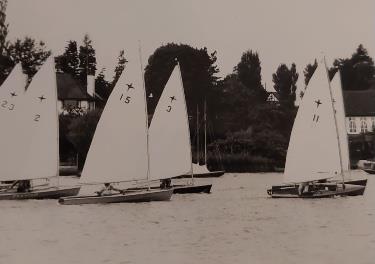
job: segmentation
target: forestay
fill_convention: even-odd
[[[104,109],[96,129],[87,157],[80,181],[80,183],[86,183],[90,184],[112,182],[120,182],[147,179],[148,166],[147,143],[147,111],[145,99],[145,91],[142,82],[142,77],[139,64],[129,61],[125,70],[118,81],[111,94]]]
[[[329,88],[328,78],[324,62],[320,62],[307,87],[307,89],[301,102],[299,108],[292,131],[287,156],[284,177],[284,183],[294,183],[305,182],[333,177],[340,172],[340,165],[338,143],[334,117],[334,113]]]
[[[190,174],[192,167],[191,161],[192,159],[191,154],[190,135],[186,105],[181,73],[178,63],[172,73],[164,89],[157,106],[150,126],[149,133],[150,172],[150,180],[163,179],[183,175]]]
[[[14,113],[14,126],[5,130],[9,143],[9,147],[2,157],[3,166],[0,166],[0,176],[1,180],[11,180],[28,179],[47,178],[56,176],[58,171],[58,124],[57,101],[57,94],[56,75],[54,65],[54,59],[51,55],[43,65],[40,70],[36,73],[25,94],[18,100]]]

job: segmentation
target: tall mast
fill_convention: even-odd
[[[199,106],[197,103],[197,111],[196,124],[196,128],[197,132],[196,130],[197,140],[197,165],[199,165],[200,158],[200,154],[199,137]]]
[[[146,137],[147,155],[147,180],[148,188],[150,188],[149,184],[150,172],[150,164],[149,145],[149,134],[148,123],[149,125],[148,118],[147,103],[146,92],[144,75],[143,71],[142,54],[141,46],[141,42],[139,39],[139,52],[140,68],[140,72],[142,77],[142,81],[144,94],[145,107],[146,121]]]
[[[206,99],[204,102],[204,146],[205,150],[204,148],[204,153],[205,165],[207,165],[207,114],[206,103]]]
[[[60,162],[59,143],[59,121],[58,104],[57,85],[57,80],[55,66],[55,62],[54,55],[50,55],[52,56],[52,62],[55,82],[54,93],[55,91],[56,105],[56,115],[57,129],[56,133],[57,137],[57,166],[56,170],[57,182],[57,186],[61,185],[60,184],[59,180],[59,166]]]
[[[327,66],[325,57],[323,57],[325,67],[327,75],[329,90],[330,94],[330,98],[332,106],[333,113],[335,125],[336,133],[338,147],[340,166],[340,172],[342,177],[343,183],[344,185],[345,178],[344,180],[344,175],[343,162],[341,152],[341,148],[339,134],[338,126],[337,121],[335,106],[334,105],[332,92],[331,85],[330,81],[328,68]]]

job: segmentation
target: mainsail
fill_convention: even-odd
[[[192,162],[189,125],[188,120],[185,98],[180,68],[177,63],[164,89],[157,106],[149,129],[149,142],[150,164],[150,180],[163,179],[181,175],[190,174],[192,169]]]
[[[9,141],[9,146],[2,157],[3,164],[0,168],[0,180],[7,180],[33,179],[42,178],[47,178],[57,176],[58,170],[58,124],[57,101],[57,94],[56,75],[54,65],[54,59],[51,55],[34,77],[25,94],[18,100],[13,117],[14,121],[14,126],[5,129],[5,136]]]
[[[330,94],[328,76],[324,62],[320,62],[315,72],[310,81],[299,108],[292,131],[288,149],[284,177],[284,183],[298,183],[329,178],[338,174],[341,169],[335,121],[334,112],[332,105],[332,99]]]
[[[113,90],[107,102],[97,126],[86,160],[80,181],[80,183],[86,183],[90,184],[112,182],[121,182],[147,179],[148,167],[147,140],[147,111],[145,97],[145,91],[143,86],[141,73],[137,74],[132,74],[139,71],[139,64],[129,61],[124,72],[121,76]]]

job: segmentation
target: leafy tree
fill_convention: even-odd
[[[86,84],[87,80],[87,75],[95,75],[96,69],[96,54],[95,50],[92,45],[92,41],[89,36],[90,35],[86,34],[83,39],[83,43],[79,48],[79,79],[80,79],[82,83]]]
[[[78,50],[76,41],[69,41],[65,49],[64,53],[56,58],[56,69],[59,71],[70,74],[75,78],[78,78],[79,72],[79,64],[80,62],[78,54]]]
[[[187,103],[189,115],[195,116],[196,107],[198,103],[203,110],[203,103],[206,99],[209,111],[214,111],[212,107],[217,91],[215,87],[219,78],[214,75],[218,72],[216,64],[216,51],[209,55],[206,48],[198,49],[187,45],[171,43],[160,47],[149,57],[148,64],[145,69],[145,80],[146,90],[148,95],[152,94],[153,98],[149,98],[149,112],[153,113],[159,98],[176,64],[176,58],[180,65]]]
[[[25,73],[28,75],[29,81],[39,69],[46,59],[51,55],[51,51],[46,50],[46,44],[42,41],[38,42],[30,37],[26,37],[23,39],[18,39],[13,43],[10,44],[7,51],[10,58],[16,63],[21,62]]]
[[[76,117],[77,118],[72,119],[68,127],[68,131],[70,131],[66,133],[66,138],[72,143],[74,147],[77,151],[79,155],[79,168],[82,169],[84,163],[92,140],[94,134],[96,129],[96,127],[101,115],[101,110],[97,109],[92,111],[91,111],[84,115]]]
[[[261,82],[261,65],[258,53],[251,50],[242,53],[241,60],[234,69],[234,72],[237,73],[239,80],[249,89],[254,91],[254,95],[257,96],[260,102],[264,102],[266,100],[267,94]]]
[[[0,0],[0,54],[3,54],[4,49],[6,48],[8,31],[8,25],[6,22],[6,16],[7,0]]]
[[[274,88],[279,95],[279,100],[281,105],[289,107],[293,107],[296,97],[296,90],[297,86],[296,85],[299,75],[296,70],[296,66],[293,62],[290,69],[284,64],[281,64],[273,75]]]
[[[112,88],[112,90],[115,86],[122,73],[125,68],[126,64],[128,61],[125,57],[125,55],[124,50],[121,50],[119,55],[118,58],[118,62],[114,70],[115,74],[113,78],[112,85],[111,83]]]
[[[333,71],[340,70],[341,73],[343,89],[346,90],[361,90],[368,89],[371,83],[374,78],[375,72],[375,68],[373,60],[368,54],[367,50],[366,50],[361,43],[357,48],[355,53],[352,54],[351,58],[343,59],[336,59],[334,62],[334,66]]]
[[[14,64],[14,63],[11,59],[6,53],[6,49],[8,44],[7,40],[8,30],[8,25],[6,22],[6,16],[7,0],[0,0],[0,86],[9,74]]]
[[[313,64],[308,64],[305,68],[303,72],[305,78],[304,80],[305,86],[307,86],[316,69],[318,65],[317,60],[315,59]]]
[[[96,106],[100,108],[104,108],[105,104],[107,101],[108,97],[109,97],[112,90],[111,84],[107,81],[105,79],[105,68],[103,68],[97,76],[95,80],[95,86],[96,94],[98,94],[103,100],[102,102],[101,100],[97,101]]]

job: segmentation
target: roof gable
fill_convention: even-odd
[[[58,96],[59,101],[60,100],[86,100],[91,101],[95,100],[93,97],[86,92],[86,88],[78,81],[74,79],[71,75],[64,73],[56,73]]]

